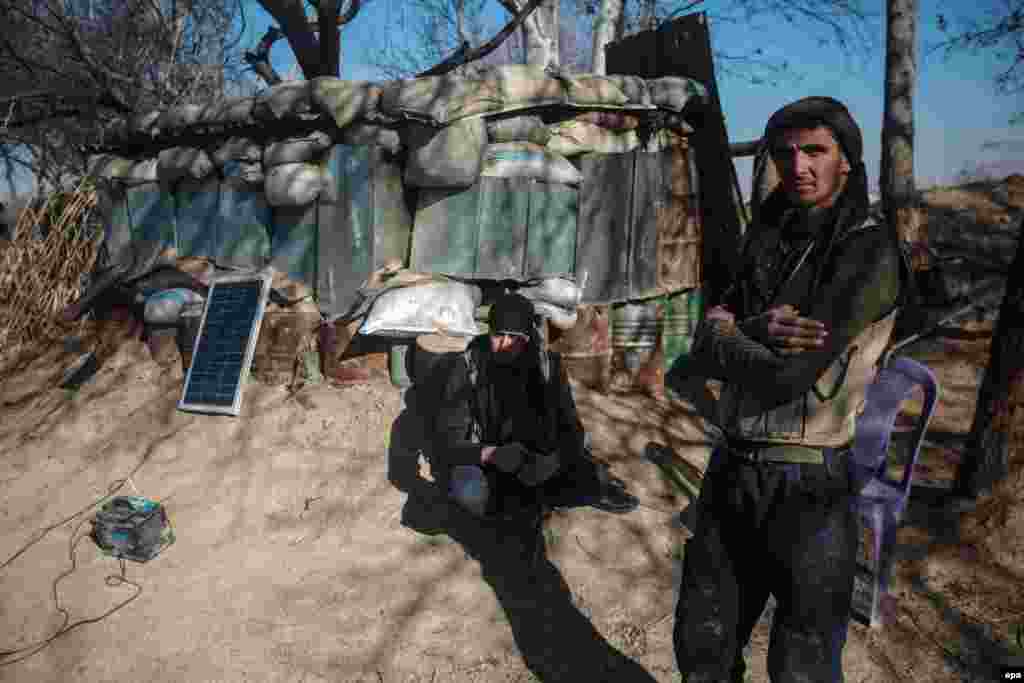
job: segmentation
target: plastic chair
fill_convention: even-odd
[[[873,628],[881,627],[880,601],[887,595],[896,536],[911,488],[913,473],[923,438],[935,407],[939,392],[938,382],[928,367],[907,357],[896,357],[883,366],[876,379],[868,388],[864,411],[857,419],[852,457],[856,464],[873,475],[856,500],[857,509],[866,527],[872,530],[873,546],[869,561],[871,566],[860,568],[855,585],[854,604],[854,617]],[[901,480],[895,481],[888,476],[888,453],[892,432],[903,401],[911,397],[916,387],[922,387],[924,399],[921,415],[911,432],[908,457]]]

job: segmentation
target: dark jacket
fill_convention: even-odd
[[[846,435],[860,406],[855,405],[880,348],[888,342],[894,310],[899,302],[902,258],[896,241],[886,226],[869,219],[839,229],[828,222],[835,219],[827,215],[821,225],[811,228],[800,224],[796,212],[784,212],[774,223],[754,227],[745,246],[739,277],[725,300],[739,325],[732,330],[704,321],[697,331],[693,353],[701,374],[727,382],[724,400],[726,431],[741,439],[760,433],[765,440],[827,445],[822,439],[820,424],[814,439],[801,439],[808,424],[808,411],[834,410]],[[782,304],[796,305],[801,315],[823,321],[830,335],[823,349],[784,357],[746,335],[753,317]],[[857,385],[852,396],[840,392],[850,368],[857,368]],[[838,392],[840,396],[830,407],[825,404]]]
[[[482,336],[475,339],[464,354],[458,355],[448,372],[441,398],[435,440],[435,454],[444,465],[478,464],[483,446],[520,442],[536,452],[557,452],[564,457],[580,454],[583,449],[584,430],[578,416],[570,385],[559,355],[555,353],[544,354],[549,365],[551,381],[545,382],[539,368],[531,364],[525,371],[524,393],[508,392],[516,397],[512,401],[495,389],[488,337]],[[513,430],[504,433],[502,415],[512,417]]]

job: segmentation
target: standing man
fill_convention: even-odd
[[[724,305],[712,308],[698,329],[691,362],[697,373],[726,382],[720,405],[726,441],[711,460],[697,505],[698,519],[694,537],[687,542],[674,634],[675,651],[684,682],[742,681],[745,667],[742,653],[771,593],[777,600],[768,655],[768,669],[772,682],[842,682],[841,657],[848,625],[859,536],[854,498],[872,473],[860,471],[850,458],[855,419],[891,334],[901,288],[901,257],[894,233],[870,219],[861,132],[845,106],[832,98],[810,97],[785,106],[769,119],[764,137],[780,175],[780,186],[767,199],[745,245],[738,277],[727,292]]]

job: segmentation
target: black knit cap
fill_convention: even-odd
[[[853,166],[862,161],[863,147],[862,135],[859,127],[846,107],[839,101],[829,97],[814,96],[802,99],[785,106],[773,114],[767,123],[764,136],[769,142],[781,131],[794,128],[807,129],[822,126],[829,128],[840,145],[849,162]]]
[[[489,317],[489,325],[492,334],[518,334],[530,338],[534,329],[535,310],[530,300],[520,294],[512,293],[507,293],[500,296],[492,305]]]

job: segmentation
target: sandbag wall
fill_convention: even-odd
[[[574,288],[572,307],[539,298],[537,310],[563,330],[575,324],[575,305],[634,300],[699,286],[700,221],[688,116],[707,99],[703,85],[676,76],[649,80],[627,76],[555,75],[527,66],[486,67],[472,77],[443,76],[375,84],[327,78],[279,84],[252,98],[232,98],[207,106],[185,105],[136,117],[115,130],[111,144],[90,161],[107,221],[107,247],[111,253],[130,240],[153,239],[175,248],[180,257],[207,257],[224,266],[256,269],[271,264],[288,280],[314,292],[320,313],[349,326],[371,274],[389,262],[419,273],[452,275],[479,282],[514,281],[525,287],[544,281]]]

